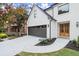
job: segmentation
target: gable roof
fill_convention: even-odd
[[[30,16],[34,6],[36,6],[42,11],[49,17],[53,20],[57,21],[50,15],[37,5],[35,4],[33,4],[33,6],[29,15]],[[28,18],[29,18],[29,17],[28,16]]]
[[[47,16],[51,18],[51,19],[56,21],[54,18],[41,8],[37,5],[36,5],[40,10],[44,12]]]
[[[49,7],[44,10],[45,11],[49,9],[54,7],[54,6],[58,4],[59,3],[55,3],[53,4]]]

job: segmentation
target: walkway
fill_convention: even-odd
[[[2,42],[0,42],[0,56],[9,56],[16,55],[16,54],[21,52],[22,51],[36,53],[44,53],[56,51],[61,49],[67,45],[69,41],[70,40],[64,39],[57,39],[52,45],[46,46],[33,46],[38,43],[39,43],[39,39],[43,39],[42,38],[31,36],[25,36],[23,37],[17,38],[15,39]]]
[[[70,40],[68,39],[63,39],[60,38],[56,39],[54,43],[50,45],[46,46],[32,46],[26,47],[23,51],[27,52],[38,53],[43,53],[54,52],[59,50],[63,48],[68,44]]]

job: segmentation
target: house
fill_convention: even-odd
[[[56,22],[56,20],[55,19],[53,19],[53,17],[51,17],[50,15],[45,12],[39,7],[37,5],[33,5],[33,7],[28,20],[28,33],[29,35],[40,36],[40,37],[49,37],[49,21],[52,20],[53,24],[54,24],[54,22]],[[53,32],[55,31],[55,28]],[[54,27],[57,26],[55,25]],[[52,19],[53,19],[53,20]]]
[[[12,17],[11,23],[6,23],[6,33],[9,35],[13,35],[18,36],[18,27],[16,17],[14,14]],[[20,35],[24,35],[27,34],[27,18],[25,18],[21,28],[20,31]]]
[[[52,38],[67,38],[71,40],[72,40],[77,37],[79,36],[79,12],[78,14],[79,10],[79,3],[53,3],[55,4],[51,5],[52,6],[48,8],[44,10],[43,10],[39,7],[36,5],[34,5],[31,12],[30,13],[28,20],[28,35],[32,35],[37,36],[49,38],[51,37]]]

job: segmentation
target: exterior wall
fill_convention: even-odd
[[[76,26],[76,22],[79,22],[79,12],[78,14],[79,10],[79,3],[72,3],[71,6],[71,12],[72,14],[70,24],[70,39],[72,40],[78,37],[79,35],[79,27]]]
[[[48,18],[46,14],[44,14],[44,12],[40,10],[37,6],[34,6],[32,11],[29,17],[28,22],[28,27],[33,26],[44,25],[48,24]],[[36,18],[34,18],[34,10],[36,10]]]
[[[54,8],[49,8],[51,9],[47,9],[46,12],[53,17],[54,10],[52,9]]]
[[[70,40],[72,40],[78,37],[79,35],[79,27],[76,27],[76,22],[79,22],[79,3],[69,3],[69,12],[58,15],[58,6],[62,5],[61,4],[55,5],[53,9],[52,7],[51,9],[46,11],[47,12],[51,15],[51,14],[50,10],[53,10],[53,16],[57,21],[57,31],[54,31],[54,34],[57,33],[56,37],[57,36],[58,36],[59,31],[58,33],[59,29],[59,27],[58,23],[63,22],[61,23],[68,22],[70,23],[70,38],[69,36]],[[52,32],[54,28],[53,26],[55,25],[52,25],[52,29],[51,33],[53,34],[53,32]],[[53,37],[53,36],[52,35],[52,37]]]
[[[51,28],[50,27],[50,25],[47,25],[47,38],[50,38],[50,35],[51,34],[51,38],[56,38],[57,36],[57,25],[56,21],[52,20],[51,23]],[[50,32],[50,28],[51,29],[51,33]],[[50,21],[49,22],[50,24]]]
[[[76,27],[76,22],[78,21],[79,23],[79,18],[78,14],[79,16],[78,10],[79,12],[79,4],[77,3],[70,3],[69,6],[69,12],[67,13],[62,14],[58,15],[58,9],[57,8],[59,7],[55,7],[54,10],[54,17],[57,21],[57,23],[62,22],[63,23],[69,21],[70,23],[70,40],[72,40],[78,36],[79,36],[79,28]]]
[[[58,5],[53,8],[54,10],[54,17],[57,21],[57,22],[70,21],[71,12],[70,11],[66,13],[60,14],[58,14],[58,7],[62,4],[60,4]],[[69,5],[69,7],[70,7],[70,6]],[[70,10],[70,9],[69,8],[69,10]]]
[[[57,22],[52,20],[51,25],[51,38],[57,38]]]

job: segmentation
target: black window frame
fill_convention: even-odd
[[[69,3],[65,3],[65,4],[58,6],[58,11],[58,15],[66,13],[70,12],[69,11]],[[68,10],[66,11],[59,12],[61,10],[59,8],[63,7],[61,6],[66,6],[64,5],[68,5]]]

